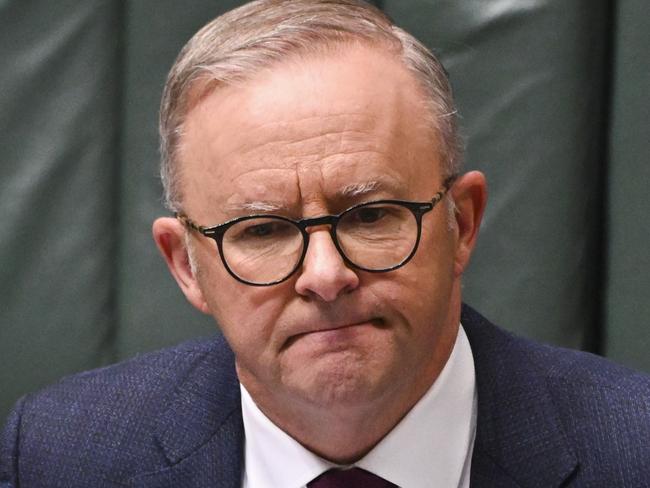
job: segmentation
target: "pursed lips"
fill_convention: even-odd
[[[320,324],[316,327],[293,334],[285,342],[283,349],[284,349],[290,346],[295,342],[303,337],[323,335],[323,336],[330,335],[334,336],[339,331],[343,332],[346,329],[350,329],[358,327],[370,326],[375,327],[381,327],[383,320],[376,318],[372,318],[368,319],[356,319],[347,321],[343,321],[333,324]]]

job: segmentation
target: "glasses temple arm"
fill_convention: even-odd
[[[444,192],[448,191],[455,182],[459,176],[459,174],[458,173],[454,173],[447,177],[443,182],[443,184]]]
[[[443,189],[436,193],[431,200],[431,202],[434,206],[441,201],[444,196],[448,191],[451,187],[459,175],[457,174],[452,174],[444,180],[443,185]]]
[[[185,215],[181,213],[174,213],[175,217],[188,228],[195,230],[201,233],[203,233],[203,232],[205,228],[202,226],[196,224],[190,219]]]

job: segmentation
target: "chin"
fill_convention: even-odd
[[[386,386],[390,384],[387,378],[382,379],[377,373],[379,369],[363,362],[357,357],[344,357],[331,358],[321,360],[303,370],[303,374],[293,382],[293,389],[309,403],[331,407],[342,407],[361,406],[371,402],[385,393],[382,385]]]

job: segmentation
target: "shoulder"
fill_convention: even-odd
[[[635,439],[635,429],[646,431],[648,435],[643,443],[650,459],[650,410],[650,375],[629,368],[595,354],[537,343],[516,337],[512,337],[513,348],[517,348],[528,357],[528,367],[524,369],[538,375],[544,380],[547,390],[553,398],[568,434],[580,437],[592,438],[601,437],[604,432],[625,434],[631,442]]]
[[[10,479],[10,472],[21,471],[21,479],[31,474],[35,479],[65,470],[84,476],[93,472],[112,479],[101,479],[102,486],[136,471],[138,465],[163,463],[162,454],[155,447],[155,431],[158,419],[164,412],[179,386],[198,368],[208,370],[216,376],[234,374],[232,354],[221,335],[205,339],[193,340],[168,349],[142,355],[117,364],[70,376],[36,393],[30,394],[21,399],[10,416],[3,435],[0,456],[0,480]]]
[[[547,383],[558,386],[569,385],[573,388],[589,390],[594,389],[602,389],[613,392],[636,391],[642,395],[650,395],[650,375],[634,370],[592,353],[548,345],[525,339],[496,326],[468,306],[464,306],[462,322],[470,340],[474,357],[484,364],[494,365],[498,367],[510,366],[543,377]]]
[[[593,354],[545,345],[531,344],[525,340],[520,347],[531,350],[531,360],[546,384],[565,436],[572,442],[578,459],[590,459],[594,473],[605,470],[611,473],[618,472],[627,486],[639,486],[638,473],[643,472],[645,477],[650,475],[650,376]]]
[[[470,341],[475,362],[479,403],[479,417],[491,419],[489,435],[503,442],[502,430],[511,443],[518,438],[545,438],[569,447],[579,465],[583,479],[601,479],[636,487],[639,475],[650,476],[650,441],[650,376],[589,353],[541,344],[518,337],[497,327],[468,307],[464,307],[462,322]]]
[[[118,412],[139,415],[143,414],[143,405],[150,403],[157,405],[174,391],[180,381],[200,362],[206,360],[219,361],[222,357],[224,361],[229,361],[229,351],[219,335],[209,338],[197,339],[183,343],[173,347],[140,355],[119,363],[69,376],[40,391],[26,396],[23,402],[23,416],[39,416],[45,408],[50,419],[54,414],[71,422],[89,415],[98,416]]]

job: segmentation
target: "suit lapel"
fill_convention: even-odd
[[[470,482],[470,487],[491,488],[520,488],[521,486],[504,468],[500,466],[490,454],[483,452],[481,448],[475,444],[472,459]]]
[[[171,466],[161,470],[140,475],[130,481],[132,486],[143,487],[176,487],[183,486],[221,488],[240,486],[241,479],[244,438],[239,385],[234,366],[234,358],[224,339],[219,337],[215,348],[197,361],[196,365],[181,383],[170,401],[170,405],[159,421],[156,431],[156,439]]]
[[[577,458],[568,443],[546,382],[543,372],[536,364],[532,347],[523,347],[524,342],[498,329],[469,307],[464,305],[461,320],[472,349],[475,365],[478,396],[477,430],[470,477],[472,485],[484,487],[529,486],[559,487],[577,467]]]

